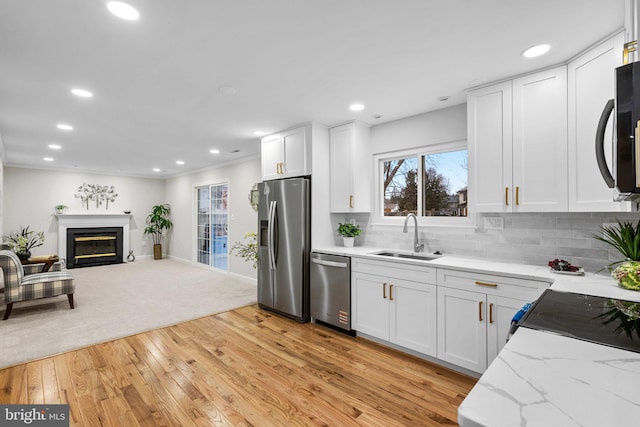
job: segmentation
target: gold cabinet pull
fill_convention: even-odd
[[[494,323],[493,320],[493,303],[490,303],[489,306],[489,323]]]
[[[349,198],[349,208],[353,208],[353,195],[350,195]]]
[[[483,321],[482,311],[483,306],[483,302],[481,301],[479,301],[479,321]]]
[[[475,281],[475,284],[479,286],[482,286],[496,288],[498,285],[494,283],[483,282],[479,281]]]
[[[385,283],[387,282],[383,283],[383,299],[386,299],[387,298],[386,293],[386,289],[387,283]]]
[[[392,284],[390,284],[389,295],[389,300],[392,301],[393,301],[393,297],[392,293],[394,285]]]
[[[505,187],[505,205],[508,206],[509,206],[509,187]]]
[[[518,205],[519,205],[519,188],[517,185],[516,187],[515,200],[515,204]]]
[[[280,168],[281,164],[282,163],[277,163],[276,168],[276,172],[277,174],[281,174],[282,173]]]
[[[624,44],[623,57],[623,65],[625,65],[629,64],[629,54],[636,51],[637,41],[631,41]]]

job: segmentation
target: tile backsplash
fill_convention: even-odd
[[[583,267],[588,272],[595,272],[604,268],[610,263],[621,259],[619,252],[591,236],[600,233],[600,227],[604,224],[615,223],[619,220],[627,220],[636,223],[640,218],[640,213],[521,213],[493,214],[476,214],[476,228],[436,227],[419,227],[419,240],[425,244],[425,252],[440,251],[445,254],[454,254],[536,265],[546,265],[548,261],[556,258],[568,260],[571,264]],[[370,214],[332,214],[332,227],[337,230],[338,222],[344,222],[353,218],[363,230],[362,235],[356,238],[356,246],[369,246],[382,248],[411,250],[413,246],[413,226],[406,235],[400,226],[370,224]],[[499,226],[502,221],[503,229],[492,229],[491,224]],[[336,235],[336,245],[342,245],[341,240]]]

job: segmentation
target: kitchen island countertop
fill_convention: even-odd
[[[524,425],[531,427],[573,426],[594,427],[625,425],[636,425],[640,419],[640,394],[637,389],[640,382],[640,354],[541,331],[519,328],[479,380],[458,409],[458,421],[461,427],[476,427],[480,426],[505,427]],[[363,247],[347,248],[341,247],[313,248],[319,252],[429,266],[439,268],[461,269],[481,273],[502,275],[550,282],[551,289],[640,302],[640,293],[621,289],[609,275],[588,273],[583,276],[554,274],[545,266],[537,266],[452,255],[446,255],[431,261],[422,261],[383,257],[375,254],[381,248]]]

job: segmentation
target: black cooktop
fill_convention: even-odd
[[[519,322],[519,326],[537,330],[547,331],[570,337],[640,353],[640,320],[638,320],[636,311],[640,309],[640,303],[612,299],[574,293],[546,290],[527,312]]]

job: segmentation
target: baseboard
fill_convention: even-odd
[[[257,279],[254,277],[245,276],[240,274],[222,270],[214,268],[208,265],[178,257],[173,256],[169,254],[168,258],[177,262],[178,262],[205,269],[212,270],[228,275],[233,278],[257,286]]]
[[[229,272],[228,274],[232,277],[234,278],[254,285],[257,286],[257,279],[253,277],[246,276],[235,273]]]

